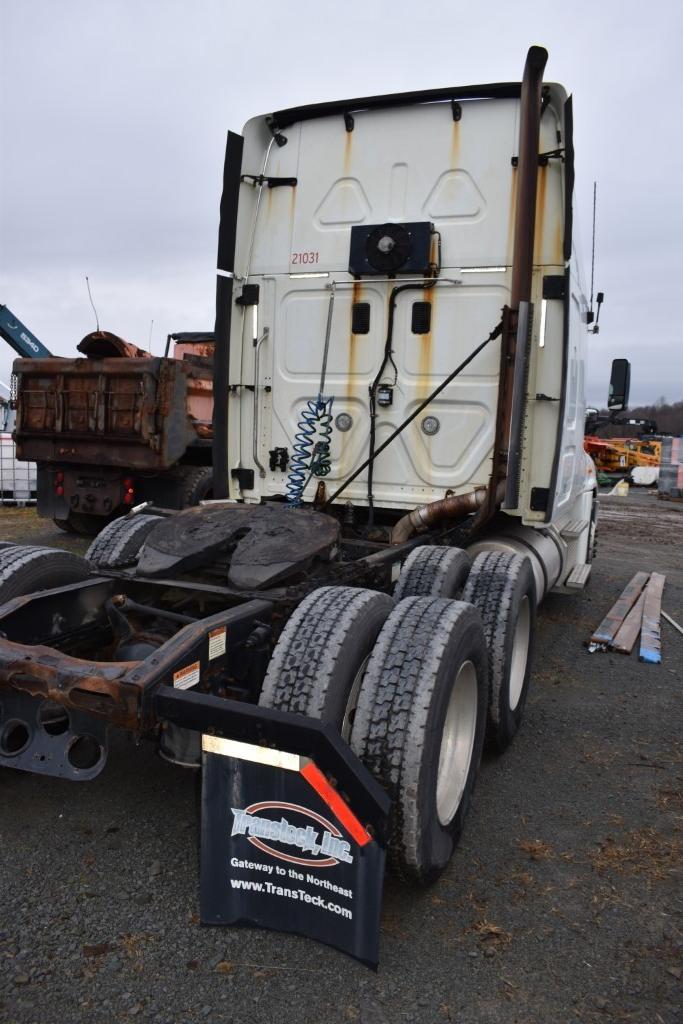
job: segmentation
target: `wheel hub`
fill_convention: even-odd
[[[448,826],[458,810],[469,772],[474,744],[477,719],[477,680],[475,667],[471,661],[467,661],[459,668],[451,692],[444,722],[439,758],[436,793],[437,814],[441,825]]]

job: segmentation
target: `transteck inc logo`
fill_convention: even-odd
[[[353,856],[350,852],[350,844],[342,838],[342,834],[336,826],[314,811],[296,804],[280,801],[262,801],[251,805],[244,809],[232,808],[233,820],[231,836],[243,835],[256,847],[269,855],[284,861],[308,867],[332,867],[341,862],[353,864]],[[302,826],[291,823],[283,812],[295,817],[300,815],[315,822],[318,828],[308,823]],[[308,858],[274,848],[271,843],[299,850],[303,854],[312,854]],[[276,811],[279,819],[261,816],[266,811]]]

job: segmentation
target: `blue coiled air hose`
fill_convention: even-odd
[[[316,400],[309,400],[302,411],[294,440],[292,461],[287,479],[287,507],[296,508],[301,506],[304,489],[312,476],[323,477],[327,476],[331,470],[331,457],[332,413],[333,397],[326,399],[320,394]]]

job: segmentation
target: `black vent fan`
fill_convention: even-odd
[[[430,249],[432,226],[429,222],[417,222],[413,223],[387,223],[379,225],[370,225],[354,226],[351,231],[350,261],[349,266],[350,272],[356,276],[367,275],[393,276],[398,273],[424,274],[430,271]]]
[[[385,224],[377,227],[368,235],[365,245],[365,252],[368,263],[376,270],[381,273],[394,273],[406,263],[412,252],[412,242],[410,234],[402,224]]]

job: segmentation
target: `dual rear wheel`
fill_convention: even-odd
[[[289,619],[276,646],[262,689],[260,705],[318,718],[336,727],[392,799],[388,860],[396,874],[423,885],[433,881],[446,867],[461,833],[472,796],[487,731],[499,750],[510,741],[518,726],[528,683],[530,641],[535,611],[534,579],[527,559],[498,554],[496,564],[482,564],[482,555],[473,562],[458,549],[426,547],[415,550],[406,562],[392,597],[372,591],[347,587],[324,587],[308,595]],[[510,713],[500,713],[506,701]]]

